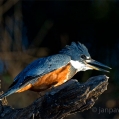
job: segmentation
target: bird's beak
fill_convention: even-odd
[[[112,69],[111,68],[103,64],[92,59],[89,60],[85,60],[85,62],[86,66],[90,68],[91,69],[93,69],[105,72],[109,72],[109,71],[98,67],[103,67],[108,69]]]

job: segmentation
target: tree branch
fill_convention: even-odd
[[[54,88],[52,89],[43,96],[39,98],[30,105],[28,107],[19,109],[13,109],[12,107],[4,105],[3,106],[1,101],[0,104],[0,119],[31,119],[35,118],[36,119],[60,119],[72,114],[72,113],[81,112],[85,110],[87,110],[93,106],[95,102],[102,93],[107,89],[108,81],[108,77],[104,75],[99,75],[101,76],[96,76],[89,79],[88,80],[88,81],[82,84],[80,84],[77,80],[73,79],[70,80],[64,84],[56,88]]]

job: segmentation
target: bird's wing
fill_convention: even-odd
[[[25,84],[32,83],[36,81],[38,77],[43,76],[43,75],[48,73],[54,70],[64,66],[69,63],[69,62],[71,59],[69,56],[61,54],[56,54],[58,55],[54,55],[43,58],[40,58],[36,60],[30,64],[17,76],[16,77],[14,80],[16,82],[18,83],[16,84],[20,83],[18,84],[23,85],[25,82]]]
[[[71,59],[69,56],[61,54],[56,54],[58,55],[54,55],[43,58],[40,58],[34,61],[25,68],[22,72],[18,74],[14,80],[14,81],[7,91],[3,94],[0,96],[0,100],[1,99],[6,96],[8,96],[14,93],[18,90],[27,85],[30,84],[34,83],[38,78],[38,77],[43,76],[43,75],[48,73],[54,70],[64,66],[69,63],[69,62]]]

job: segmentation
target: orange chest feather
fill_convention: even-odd
[[[56,86],[63,84],[65,82],[71,77],[70,74],[71,65],[69,64],[68,64],[65,66],[60,68],[49,73],[44,75],[44,76],[38,78],[36,82],[34,84],[30,84],[23,88],[17,91],[18,92],[22,92],[29,89],[33,91],[39,91],[37,92],[42,91],[43,91],[53,86],[55,87]]]
[[[56,70],[44,75],[45,76],[40,77],[35,84],[34,83],[31,89],[32,90],[44,90],[50,88],[52,86],[56,86],[60,85],[68,80],[68,78],[70,71],[71,65],[69,64],[64,67],[62,67]]]

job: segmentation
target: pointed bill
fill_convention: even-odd
[[[91,68],[92,69],[93,69],[105,72],[110,72],[108,70],[102,69],[103,68],[111,69],[111,68],[99,62],[92,59],[88,60],[85,61],[87,67]],[[101,67],[102,67],[102,68],[98,68]]]

